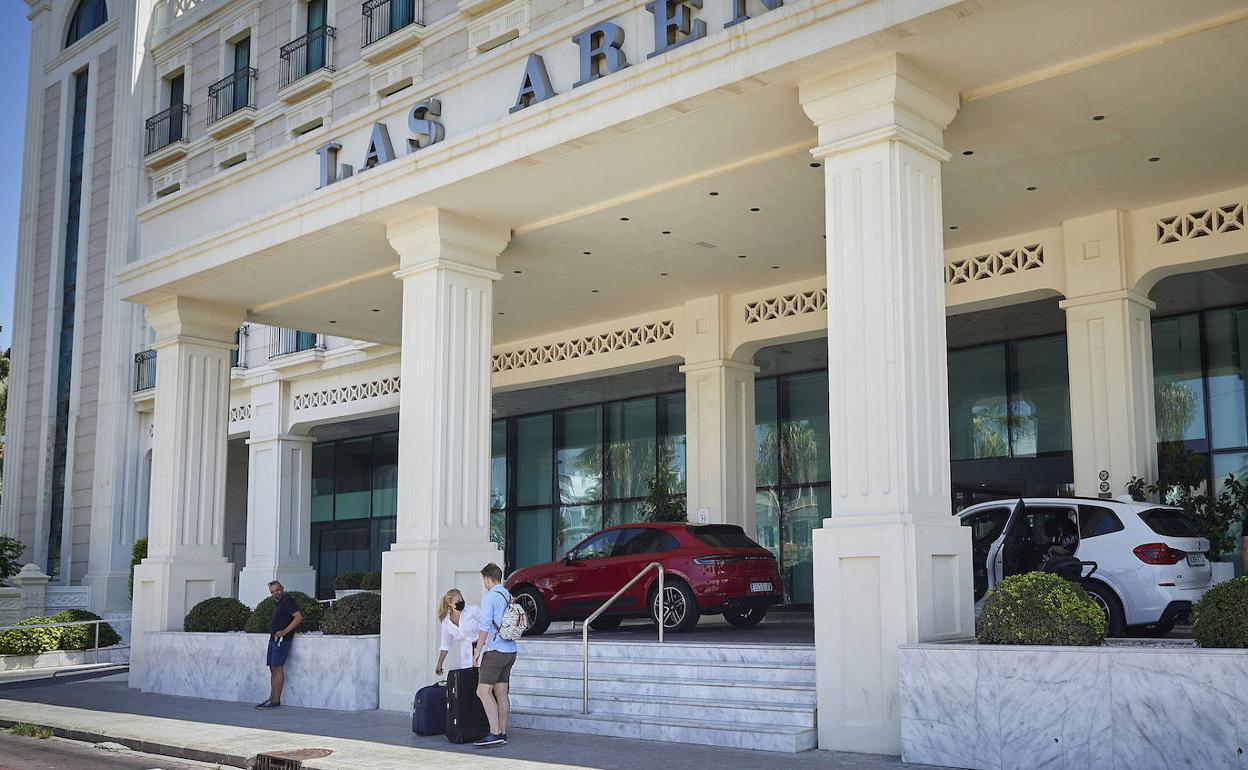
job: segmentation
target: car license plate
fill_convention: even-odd
[[[770,582],[752,582],[750,585],[750,592],[773,592],[773,584]]]
[[[1201,553],[1191,553],[1187,555],[1187,562],[1189,566],[1196,567],[1201,567],[1206,566],[1207,562],[1205,554]]]

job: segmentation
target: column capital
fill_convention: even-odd
[[[816,158],[822,159],[882,142],[900,141],[942,161],[950,158],[942,145],[944,130],[952,120],[959,106],[958,92],[940,84],[906,58],[895,54],[876,59],[799,85],[799,98],[804,110],[819,129],[819,145],[811,152]]]
[[[679,367],[679,372],[688,374],[703,371],[719,369],[728,369],[755,374],[761,370],[757,365],[728,358],[715,359],[690,362]]]
[[[428,209],[387,223],[387,238],[400,257],[400,270],[394,275],[401,278],[432,262],[442,262],[449,266],[455,266],[487,272],[496,281],[497,258],[509,243],[511,236],[509,228],[478,220],[443,209]]]
[[[181,296],[174,296],[145,305],[147,321],[156,333],[156,348],[162,347],[179,338],[188,338],[205,342],[233,346],[233,335],[246,317],[246,311],[242,308],[217,304]]]
[[[1141,306],[1150,311],[1156,310],[1156,304],[1145,296],[1128,289],[1119,290],[1099,293],[1059,300],[1059,308],[1064,310],[1109,302],[1127,301]]]

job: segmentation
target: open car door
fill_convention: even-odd
[[[1010,571],[1016,568],[1021,559],[1016,547],[1018,527],[1026,527],[1026,507],[1023,499],[1018,499],[1015,504],[1004,529],[990,549],[986,566],[989,578],[988,585],[989,590],[998,583],[1007,575],[1017,573]]]

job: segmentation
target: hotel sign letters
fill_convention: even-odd
[[[621,26],[604,20],[581,31],[571,38],[579,50],[579,78],[571,87],[576,88],[630,66],[624,51],[625,32]],[[652,58],[705,37],[707,30],[705,21],[694,16],[695,10],[702,8],[704,0],[651,0],[644,7],[654,18],[653,50],[646,57]],[[441,104],[438,98],[429,98],[414,105],[407,114],[410,136],[406,141],[405,153],[411,153],[442,140],[446,132],[441,122]],[[531,53],[526,60],[516,100],[509,112],[514,113],[557,95],[540,54]],[[316,149],[320,170],[318,190],[357,172],[350,164],[339,164],[338,155],[343,146],[337,142],[329,142]],[[366,151],[359,168],[360,172],[393,160],[396,154],[387,126],[378,121],[373,125]],[[723,26],[727,28],[748,20],[747,4],[753,0],[728,0],[732,5],[732,17]],[[783,6],[783,0],[758,0],[767,11]]]

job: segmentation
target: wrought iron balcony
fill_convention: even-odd
[[[363,38],[362,47],[366,47],[412,24],[423,25],[423,3],[418,0],[365,0],[362,5],[363,23]]]
[[[151,154],[172,144],[186,139],[186,129],[189,122],[190,106],[185,104],[178,104],[170,107],[147,119],[145,124],[146,128],[146,154]]]
[[[237,70],[209,87],[209,112],[206,123],[210,125],[244,108],[254,108],[255,83],[258,72],[255,68],[250,67]]]
[[[279,88],[284,88],[312,73],[323,69],[333,72],[333,46],[337,28],[330,26],[321,26],[281,47],[279,52],[281,63],[279,77]]]
[[[269,352],[270,359],[307,350],[318,349],[324,349],[324,340],[317,333],[274,327],[270,327]]]
[[[156,381],[156,360],[157,352],[153,350],[146,350],[135,354],[134,361],[134,386],[133,391],[137,393],[154,388]]]

